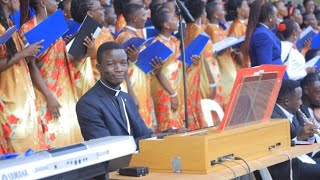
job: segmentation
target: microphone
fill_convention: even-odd
[[[183,2],[180,1],[182,0],[176,0],[176,3],[179,10],[184,18],[189,20],[189,22],[193,22],[195,21],[193,17],[190,13],[189,11],[185,6]]]

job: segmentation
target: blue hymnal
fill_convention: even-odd
[[[137,37],[133,37],[131,38],[122,44],[123,48],[125,48],[126,50],[126,48],[134,46],[137,50],[138,49],[144,44],[145,40],[145,39]]]
[[[310,48],[313,49],[320,49],[320,33],[317,34],[317,35],[313,37],[311,43]]]
[[[79,29],[81,24],[77,22],[72,19],[71,19],[67,21],[68,28],[69,30],[63,35],[63,39],[64,38],[69,35],[73,36],[74,35],[76,34]]]
[[[53,43],[64,34],[68,29],[67,22],[66,24],[65,18],[61,10],[57,10],[54,14],[50,15],[50,16],[35,27],[25,34],[25,36],[29,44],[33,44],[41,40],[45,40],[44,41],[41,45],[43,47],[40,52],[35,56],[38,57],[46,50],[50,47],[52,43]]]
[[[156,37],[158,34],[158,30],[153,26],[148,26],[150,27],[145,27],[143,30],[144,34],[147,40],[148,39],[154,37]]]
[[[159,41],[156,41],[150,45],[142,51],[140,53],[137,61],[136,64],[141,70],[147,74],[148,73],[153,70],[153,68],[150,64],[155,57],[158,57],[162,59],[163,61],[169,57],[173,52],[166,46]]]
[[[13,33],[15,33],[17,30],[16,26],[13,26],[8,29],[7,30],[4,34],[0,35],[0,45],[6,44],[5,43],[12,37]]]
[[[186,47],[185,52],[185,58],[186,62],[189,66],[192,65],[191,57],[194,55],[200,55],[200,54],[204,48],[207,43],[209,39],[209,37],[205,35],[201,34],[200,34]],[[182,56],[180,55],[178,59],[181,60],[182,60]]]
[[[313,38],[316,34],[314,30],[310,25],[309,27],[304,30],[300,35],[301,36],[297,39],[296,43],[296,46],[299,51],[301,51],[302,47],[303,48],[306,41],[307,40],[310,38]]]

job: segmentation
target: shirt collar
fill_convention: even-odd
[[[268,29],[269,29],[269,27],[263,23],[258,23],[261,25]]]
[[[171,37],[167,37],[161,34],[159,34],[161,38],[167,41],[170,41]]]
[[[293,120],[294,115],[289,112],[281,106],[278,104],[276,104],[283,112],[285,115],[290,121],[291,123]]]
[[[137,32],[137,29],[131,26],[127,25],[126,28],[132,31]]]
[[[113,96],[119,96],[120,92],[121,92],[121,88],[118,90],[112,88],[108,86],[104,83],[103,82],[100,78],[100,83],[101,81],[102,85],[106,87],[105,89],[107,93]]]
[[[246,20],[243,20],[239,19],[239,22],[243,24],[247,23],[246,22]]]

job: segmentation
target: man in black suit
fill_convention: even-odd
[[[138,140],[151,137],[153,132],[146,126],[140,115],[132,97],[120,89],[120,85],[124,80],[128,70],[127,56],[125,51],[121,45],[113,42],[108,42],[100,46],[97,53],[97,57],[98,63],[97,68],[100,72],[101,78],[77,103],[76,110],[81,131],[84,140],[87,140],[110,136],[132,135],[138,145]]]
[[[317,119],[316,118],[314,115],[314,108],[319,108],[320,106],[320,81],[319,74],[317,73],[309,73],[308,75],[304,77],[305,78],[301,81],[302,95],[302,104],[300,108],[303,113],[309,118]],[[320,122],[319,122],[316,120],[315,123],[318,127],[319,129],[320,125]]]
[[[316,126],[312,124],[306,124],[297,118],[297,112],[301,105],[301,101],[302,91],[298,82],[291,80],[283,80],[281,88],[271,117],[274,118],[284,118],[290,120],[290,133],[292,141],[302,141],[306,140],[310,137],[313,137],[315,132]],[[298,158],[294,158],[292,161],[293,179],[306,179],[310,180],[315,179],[320,179],[320,164],[310,164],[302,162]],[[283,180],[290,179],[290,163],[288,161],[272,166],[268,168],[271,175],[274,180]],[[320,161],[317,159],[313,159],[318,163]]]

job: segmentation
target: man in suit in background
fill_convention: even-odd
[[[305,76],[301,82],[302,94],[302,104],[300,108],[303,113],[309,118],[317,119],[316,118],[314,114],[314,109],[320,107],[320,81],[319,74],[317,73],[310,73]],[[319,129],[320,127],[320,121],[319,123],[316,119],[315,122]]]
[[[306,124],[297,118],[297,113],[300,107],[301,103],[302,91],[298,82],[291,80],[283,80],[281,88],[271,117],[274,118],[284,118],[290,120],[290,133],[292,141],[302,141],[306,140],[310,137],[313,137],[315,132],[316,126],[312,124]],[[310,164],[303,162],[298,158],[292,159],[292,163],[293,179],[304,179],[313,180],[320,179],[320,164]],[[290,179],[290,163],[291,162],[288,161],[272,166],[268,168],[271,175],[274,180],[283,180]],[[318,163],[320,161],[317,159],[313,159]],[[307,156],[306,158],[311,158]]]
[[[127,56],[125,51],[122,46],[114,42],[109,42],[101,45],[98,50],[97,55],[98,62],[97,67],[101,75],[101,79],[80,99],[76,106],[76,110],[81,131],[84,140],[94,139],[109,136],[132,135],[134,138],[138,146],[138,140],[151,137],[153,132],[149,129],[147,127],[141,117],[132,97],[120,89],[120,85],[124,80],[128,70]]]

